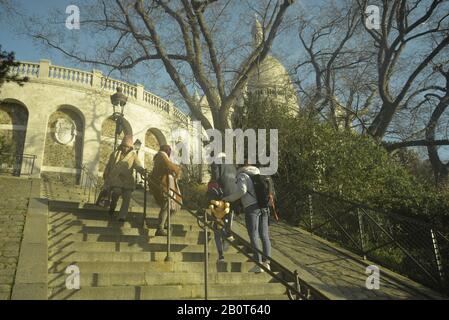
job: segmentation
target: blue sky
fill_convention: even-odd
[[[4,50],[15,52],[17,60],[37,62],[41,59],[47,59],[51,60],[52,64],[80,68],[86,70],[92,69],[87,65],[80,65],[55,50],[51,50],[43,49],[41,45],[36,45],[30,37],[17,30],[14,25],[9,24],[4,18],[0,22],[0,43]],[[44,16],[53,10],[58,10],[65,13],[65,8],[69,5],[77,5],[80,9],[81,21],[83,17],[83,1],[63,0],[41,0],[37,1],[25,0],[12,1],[19,4],[20,11],[26,16]],[[163,85],[171,81],[165,73],[161,72],[157,74],[158,80],[156,84],[145,71],[141,73],[137,69],[137,73],[132,73],[132,79],[122,79],[144,84],[147,89],[165,98],[167,98]],[[277,39],[273,48],[274,54],[284,60],[283,62],[287,65],[295,59],[299,53],[299,46],[293,46],[291,41],[282,41],[282,35]],[[78,45],[83,46],[87,49],[90,48],[89,43],[93,43],[96,39],[87,35],[85,39]],[[290,9],[290,14],[294,14],[302,7],[301,1],[297,1],[294,6]],[[74,31],[69,31],[61,25],[55,27],[61,28],[61,33],[69,34]],[[95,67],[107,73],[107,69],[100,66]],[[241,31],[250,33],[250,25],[247,30]],[[284,53],[286,52],[295,52],[294,55]],[[63,22],[68,15],[61,17]],[[237,15],[231,18],[238,19]]]
[[[77,64],[62,54],[54,50],[50,51],[34,44],[32,40],[27,36],[18,32],[14,23],[10,24],[6,19],[0,20],[0,43],[5,51],[15,51],[17,60],[32,61],[38,61],[41,59],[50,59],[53,64],[79,68],[85,70],[90,70],[91,66]],[[83,17],[83,4],[86,0],[82,1],[66,0],[41,0],[37,1],[31,0],[11,0],[18,4],[19,10],[26,16],[46,16],[50,11],[55,10],[65,12],[65,8],[69,5],[79,5],[81,12],[81,20]],[[146,89],[164,98],[169,99],[165,86],[171,81],[163,70],[153,74],[145,68],[138,68],[131,75],[131,79],[123,79],[131,82],[144,84]],[[288,67],[305,56],[303,50],[300,46],[297,37],[292,42],[290,37],[297,31],[293,30],[288,34],[280,34],[273,46],[273,53]],[[294,16],[306,12],[304,8],[308,5],[306,0],[297,0],[291,9],[289,9],[289,15]],[[78,44],[82,48],[88,48],[90,43],[95,43],[95,37],[87,35],[83,42]],[[252,22],[248,22],[247,29],[240,32],[244,33],[249,33]],[[314,1],[314,5],[321,3],[324,8],[326,0],[320,0]],[[71,33],[62,25],[60,25],[63,33]],[[107,72],[107,69],[98,66],[97,68]],[[62,16],[61,22],[65,20],[66,16]],[[232,19],[239,19],[236,14]],[[121,77],[112,75],[117,78]]]

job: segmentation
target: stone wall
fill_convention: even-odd
[[[150,148],[156,151],[158,151],[160,147],[159,143],[155,135],[149,130],[146,132],[145,139],[145,146],[148,148]]]
[[[51,181],[57,182],[69,187],[78,184],[80,184],[81,173],[73,173],[53,172],[43,172],[41,175],[42,180]]]
[[[115,121],[105,121],[111,116],[112,109],[110,99],[111,94],[115,93],[117,86],[123,87],[128,98],[124,112],[126,120],[125,129],[133,132],[133,140],[138,139],[144,143],[146,134],[149,129],[154,129],[158,141],[171,144],[171,140],[165,141],[171,130],[181,127],[190,128],[191,119],[178,110],[171,104],[145,90],[142,86],[127,84],[110,79],[98,72],[86,72],[70,69],[70,71],[82,74],[84,79],[91,79],[87,81],[80,81],[78,77],[61,78],[53,75],[59,72],[67,72],[68,68],[61,68],[51,65],[47,60],[43,60],[39,63],[22,63],[19,74],[24,70],[34,70],[28,75],[30,79],[26,86],[21,87],[11,83],[5,83],[0,93],[0,99],[6,103],[20,105],[28,114],[27,132],[25,137],[24,152],[36,156],[33,177],[40,177],[43,172],[59,172],[63,173],[74,172],[82,163],[92,173],[102,172],[109,153],[107,144],[102,144],[104,150],[100,150],[102,140],[113,145]],[[76,130],[83,131],[83,136],[79,143],[81,147],[78,153],[71,148],[55,140],[55,121],[48,118],[63,110],[70,110],[82,120],[84,128]],[[69,127],[69,123],[61,121],[58,125],[58,132],[68,132],[63,129]],[[139,155],[144,163],[144,154],[143,149]],[[12,126],[0,124],[0,128],[5,129]],[[48,71],[50,68],[53,72],[37,72],[37,70]],[[105,88],[105,82],[111,85]],[[101,127],[106,122],[106,129]],[[58,135],[60,142],[62,135]],[[78,145],[78,140],[74,143]]]
[[[83,124],[79,117],[65,110],[60,110],[53,113],[49,118],[45,143],[44,158],[44,165],[47,166],[69,168],[80,168],[82,160],[83,138]],[[55,127],[58,119],[66,119],[75,123],[77,132],[80,132],[71,143],[66,144],[62,144],[57,141],[55,137]]]
[[[5,177],[0,176],[0,300],[10,299],[11,293],[18,261],[20,247],[28,204],[31,185],[31,180],[19,178]]]
[[[26,127],[28,119],[28,113],[25,108],[17,104],[6,103],[2,103],[0,106],[0,125],[15,126],[22,126]],[[0,128],[0,137],[4,143],[12,146],[11,152],[18,154],[23,154],[23,152],[26,134],[26,130],[16,128],[14,131],[12,127],[6,129],[4,128]]]
[[[113,150],[114,141],[115,135],[115,130],[116,126],[115,121],[109,118],[103,122],[101,130],[100,154],[98,171],[103,172],[108,161],[109,157]],[[125,134],[132,134],[132,130],[130,128],[130,124],[125,120],[123,130],[120,134],[117,139],[117,144],[120,144]]]
[[[157,152],[159,150],[160,146],[160,145],[155,135],[149,130],[146,132],[145,139],[145,148],[149,149],[148,148],[153,150]],[[153,160],[154,154],[149,153],[145,151],[144,160],[144,166],[147,170],[151,171],[153,167]]]

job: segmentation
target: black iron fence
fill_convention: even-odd
[[[379,211],[362,204],[339,198],[335,196],[313,191],[307,191],[298,196],[298,193],[280,195],[279,202],[285,210],[290,210],[290,215],[295,216],[299,225],[313,234],[339,244],[363,257],[404,275],[416,281],[443,292],[449,292],[449,284],[448,280],[449,270],[449,238],[437,226],[415,219],[388,212]]]
[[[23,176],[30,176],[33,174],[35,163],[37,156],[28,154],[2,154],[0,157],[0,173],[5,174],[16,176],[18,177]]]
[[[80,185],[82,188],[83,192],[83,196],[85,197],[84,201],[87,203],[93,203],[96,201],[98,192],[99,192],[99,185],[98,178],[93,175],[85,165],[81,165],[80,181]]]

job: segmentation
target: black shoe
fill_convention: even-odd
[[[158,228],[155,234],[155,236],[167,236],[167,231],[164,230],[159,228],[159,230]]]
[[[125,219],[123,218],[119,218],[118,220],[119,222],[124,223],[125,221]]]

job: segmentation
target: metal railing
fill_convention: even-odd
[[[93,175],[88,169],[86,165],[82,165],[81,168],[80,181],[80,185],[82,188],[85,199],[84,201],[91,204],[91,200],[93,196],[93,200],[92,202],[95,202],[97,198],[98,189],[99,187],[98,178]]]
[[[449,239],[435,225],[393,213],[376,210],[365,205],[331,195],[309,190],[300,195],[284,194],[280,196],[280,203],[287,204],[288,210],[294,208],[299,211],[295,212],[299,225],[313,234],[337,243],[358,254],[364,259],[368,259],[430,287],[443,292],[448,292],[449,284],[447,280],[449,257]]]
[[[226,241],[239,252],[261,268],[274,279],[276,280],[286,288],[286,294],[290,300],[310,300],[308,299],[325,300],[329,299],[325,295],[302,279],[297,270],[291,271],[273,258],[267,256],[260,250],[253,248],[251,244],[235,232],[230,229],[229,234],[233,236],[235,240],[223,239]],[[197,223],[204,231],[204,277],[205,281],[204,286],[204,294],[206,301],[208,298],[208,251],[209,234],[208,230],[214,231],[218,231],[215,222],[217,222],[216,218],[212,215],[208,213],[206,209],[200,208],[195,211],[189,208],[183,208],[197,219]],[[151,184],[156,188],[160,188],[159,184],[153,181],[147,176],[141,176],[144,181],[144,222],[146,218],[146,213],[147,199],[146,194],[148,185]],[[252,255],[255,249],[261,256],[270,261],[270,270],[263,264],[255,260]],[[164,190],[160,190],[167,199],[170,198],[177,203],[181,205],[174,196],[175,190],[170,189],[170,193]],[[168,220],[167,249],[167,256],[169,256],[170,244],[170,220]],[[170,212],[169,210],[167,219],[170,219]],[[202,215],[197,213],[202,211]]]
[[[5,174],[10,174],[17,177],[24,176],[30,176],[33,174],[35,163],[37,156],[28,154],[11,154],[2,154],[0,160],[0,172]]]

